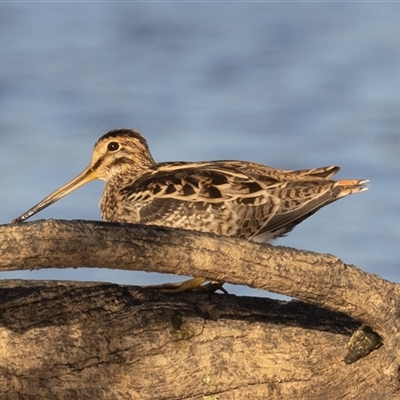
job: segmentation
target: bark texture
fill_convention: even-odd
[[[87,399],[229,399],[333,398],[388,399],[399,398],[399,330],[400,290],[398,285],[344,263],[335,257],[287,248],[255,244],[230,238],[171,229],[97,222],[47,220],[0,227],[0,271],[56,267],[97,267],[164,272],[194,276],[240,284],[285,294],[301,300],[289,302],[207,293],[163,294],[151,289],[95,283],[0,281],[0,397],[6,399],[34,398]],[[385,345],[351,365],[345,364],[346,344],[362,321],[381,336]]]

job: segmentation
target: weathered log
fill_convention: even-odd
[[[230,238],[164,228],[94,222],[49,220],[0,227],[0,271],[38,268],[86,266],[175,273],[246,285],[292,296],[303,301],[282,302],[266,299],[199,293],[168,295],[152,290],[118,285],[87,283],[2,281],[0,285],[0,385],[7,398],[57,398],[158,399],[331,398],[395,398],[399,388],[399,286],[345,264],[335,257],[287,248],[255,244]],[[346,343],[362,321],[383,337],[384,346],[352,365],[345,365]]]

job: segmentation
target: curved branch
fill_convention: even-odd
[[[206,277],[211,280],[245,285],[287,295],[324,308],[344,313],[370,326],[384,338],[400,332],[397,314],[400,286],[346,264],[334,256],[279,246],[264,245],[227,237],[182,230],[150,226],[84,221],[41,220],[29,223],[0,226],[0,271],[57,267],[61,268],[82,266],[89,267],[149,271]]]

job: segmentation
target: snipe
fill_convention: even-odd
[[[117,129],[104,134],[95,145],[89,166],[74,179],[45,198],[12,222],[22,222],[91,180],[100,179],[106,182],[100,205],[102,217],[105,221],[136,223],[180,228],[237,237],[258,242],[267,242],[289,232],[298,224],[321,208],[343,197],[366,190],[367,180],[332,180],[332,176],[339,171],[339,167],[333,166],[303,170],[280,170],[251,162],[233,161],[185,162],[171,162],[157,163],[153,160],[146,141],[138,132],[128,129]],[[200,286],[206,279],[197,278],[178,285],[164,286],[167,290],[178,292]]]

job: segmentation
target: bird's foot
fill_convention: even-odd
[[[157,289],[161,291],[159,292],[173,294],[191,291],[214,292],[220,290],[225,294],[229,294],[223,287],[224,282],[210,282],[203,285],[206,280],[205,278],[193,278],[186,281],[178,283],[167,283],[158,285],[154,285],[144,286],[147,288]]]

